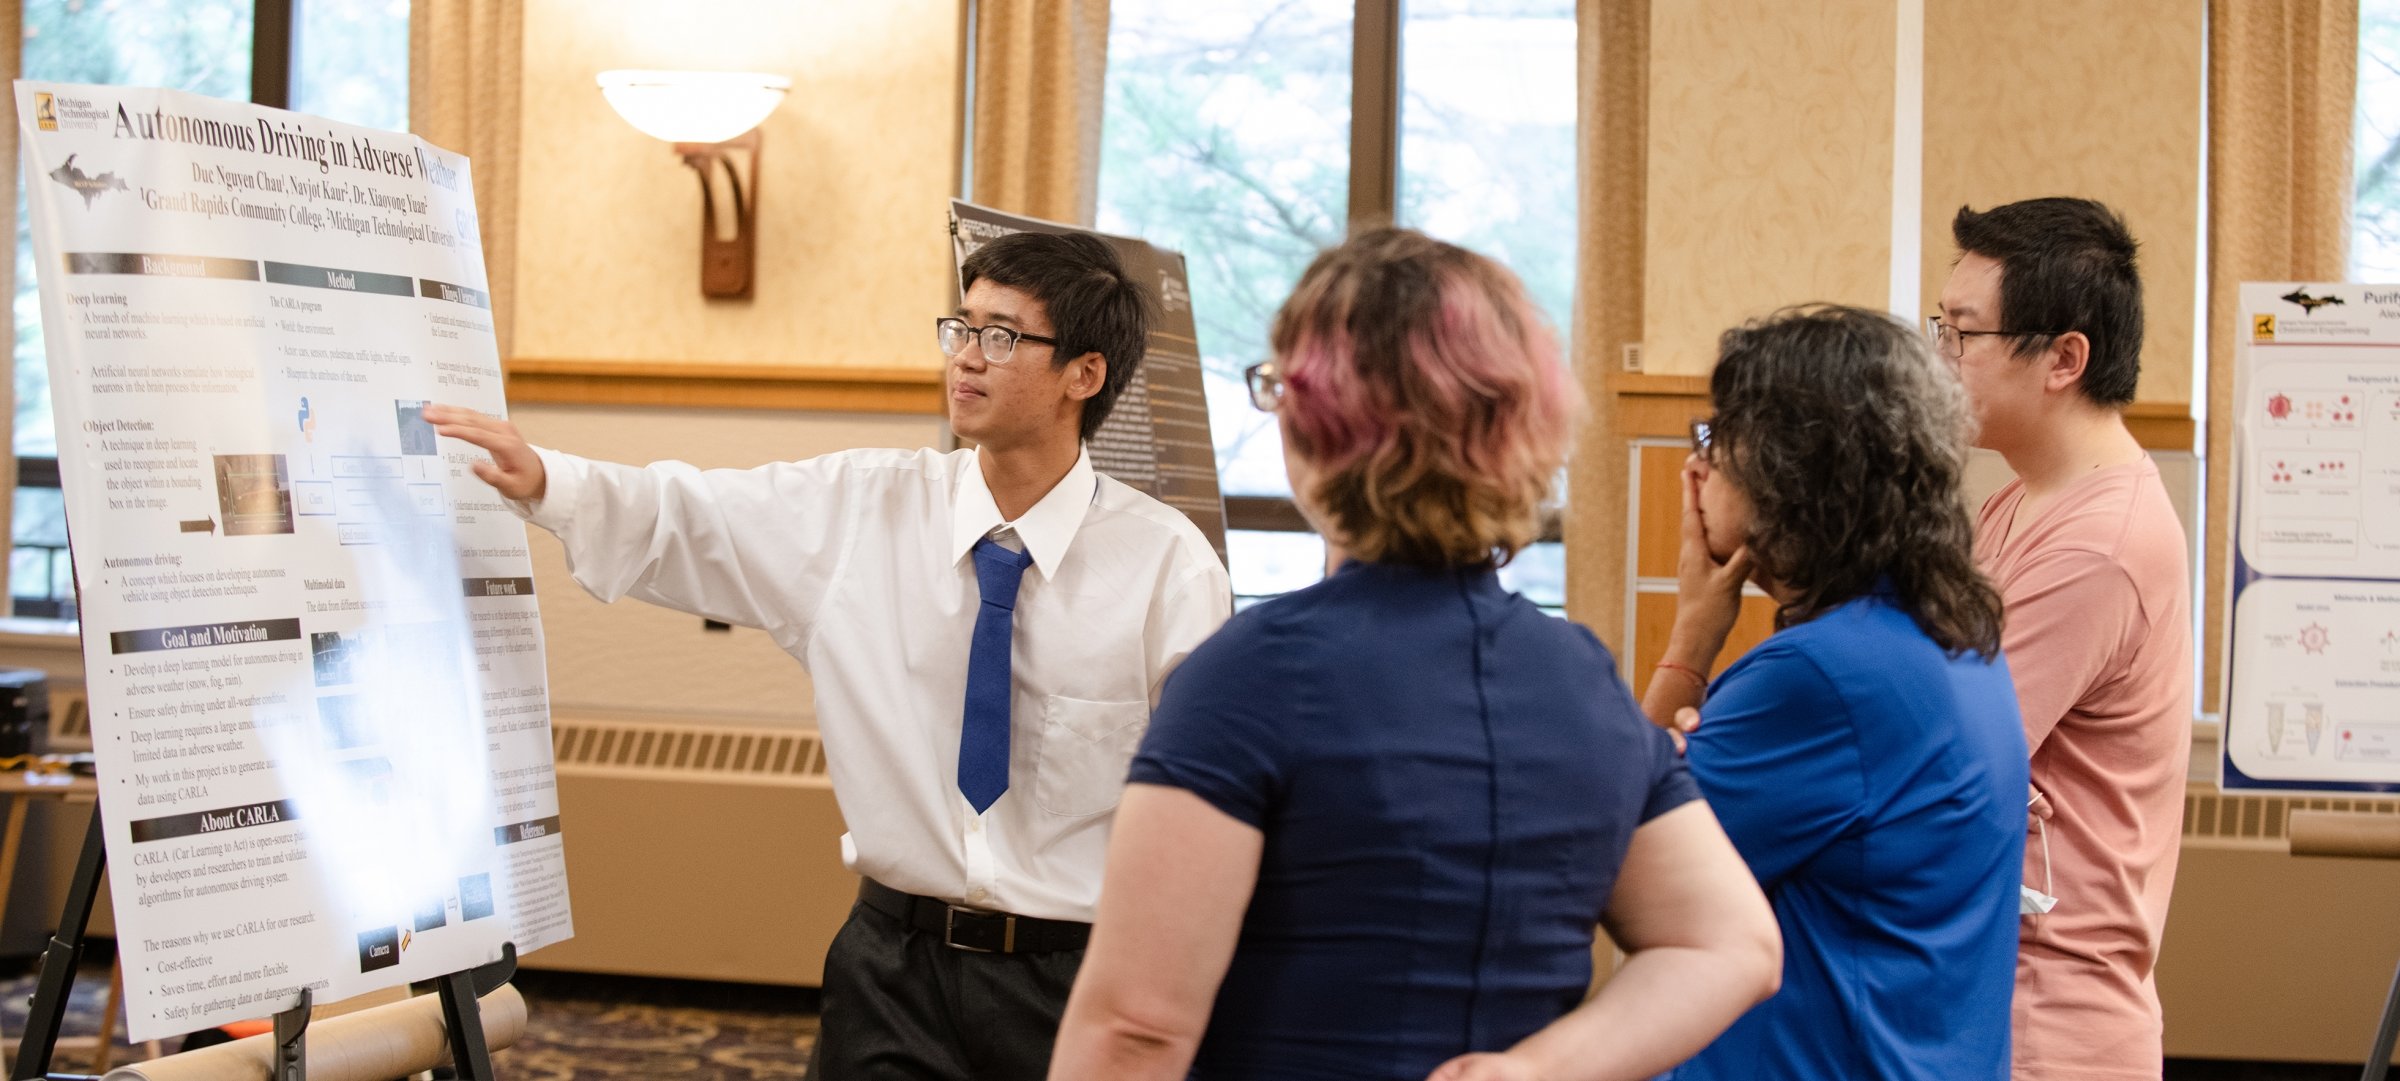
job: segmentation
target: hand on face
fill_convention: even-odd
[[[1751,573],[1754,565],[1746,543],[1746,523],[1738,520],[1737,508],[1747,506],[1726,477],[1711,478],[1712,467],[1696,453],[1687,459],[1682,474],[1682,509],[1678,563],[1678,606],[1667,658],[1707,672],[1740,614],[1740,589]],[[1703,511],[1704,485],[1723,497],[1707,500],[1718,505],[1714,524]]]

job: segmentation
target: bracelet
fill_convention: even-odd
[[[1704,674],[1689,666],[1671,661],[1660,661],[1654,667],[1676,672],[1692,680],[1705,697],[1708,689],[1708,680]]]

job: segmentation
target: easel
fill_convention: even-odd
[[[86,929],[105,868],[105,839],[99,807],[95,807],[57,930],[44,951],[24,1033],[9,1081],[99,1081],[94,1075],[57,1073],[50,1070],[84,945]],[[509,981],[517,968],[514,943],[504,943],[502,957],[490,963],[439,977],[437,987],[454,1070],[459,1081],[495,1081],[477,1000]],[[311,990],[303,988],[297,1005],[274,1016],[275,1063],[270,1081],[306,1081],[306,1034],[315,1000]]]
[[[2322,811],[2294,811],[2286,834],[2292,855],[2393,859],[2400,860],[2400,816],[2354,814]],[[2378,1030],[2365,1061],[2362,1081],[2385,1081],[2396,1042],[2400,1040],[2400,969],[2396,969],[2392,988],[2386,999]]]

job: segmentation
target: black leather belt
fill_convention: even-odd
[[[862,879],[860,901],[866,906],[925,933],[939,937],[946,946],[964,951],[986,953],[1041,953],[1084,949],[1092,926],[1087,923],[1026,917],[969,907],[895,890],[871,879]]]

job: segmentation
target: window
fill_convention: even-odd
[[[297,25],[291,109],[358,125],[398,131],[408,128],[409,36],[409,0],[295,0]]]
[[[1181,250],[1187,257],[1229,522],[1228,557],[1236,594],[1246,602],[1308,585],[1323,574],[1324,548],[1292,506],[1275,424],[1250,406],[1239,372],[1267,354],[1267,330],[1275,310],[1317,250],[1338,242],[1355,221],[1394,220],[1496,257],[1515,270],[1564,333],[1573,290],[1575,226],[1575,21],[1573,0],[1414,0],[1402,19],[1393,0],[1234,0],[1202,5],[1153,0],[1115,0],[1111,16],[1098,226]],[[1564,552],[1554,539],[1520,555],[1502,574],[1510,586],[1554,611],[1564,604]],[[1399,65],[1373,54],[1379,43],[1396,46]],[[1354,114],[1380,128],[1353,132]],[[1396,193],[1372,181],[1397,174]],[[1377,38],[1376,27],[1390,28],[1397,42]],[[1398,114],[1374,103],[1397,98]]]
[[[2353,150],[2356,174],[2350,280],[2377,283],[2400,282],[2400,0],[2362,0],[2359,16],[2359,57]]]
[[[37,80],[164,87],[221,97],[283,104],[348,122],[395,129],[407,126],[408,0],[23,0],[22,77]],[[19,467],[13,488],[13,535],[8,570],[11,615],[73,620],[75,609],[46,363],[27,215],[21,189],[16,216],[15,371],[16,405],[11,436]]]

